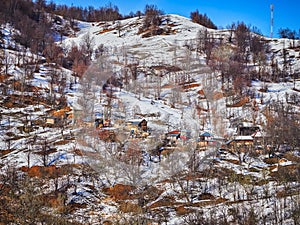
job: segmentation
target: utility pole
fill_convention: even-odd
[[[274,6],[272,3],[270,6],[271,13],[270,26],[270,38],[273,38],[273,31],[274,17]]]

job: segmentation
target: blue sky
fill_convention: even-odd
[[[219,0],[151,0],[130,1],[118,0],[103,1],[95,0],[52,0],[57,4],[62,4],[86,7],[87,6],[91,5],[96,8],[107,5],[109,3],[118,6],[120,13],[125,14],[139,10],[143,11],[146,4],[153,4],[166,13],[178,14],[189,18],[191,12],[197,9],[203,14],[206,13],[209,18],[219,27],[225,27],[233,22],[242,21],[248,25],[257,26],[265,36],[270,36],[270,4],[274,5],[274,35],[276,38],[279,28],[289,28],[298,32],[300,28],[300,0],[252,0],[248,1],[234,0],[229,1]]]

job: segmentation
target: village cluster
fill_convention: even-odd
[[[265,147],[265,140],[266,136],[264,135],[260,126],[247,122],[242,122],[237,125],[235,134],[228,140],[224,138],[215,136],[211,131],[200,131],[196,138],[192,137],[191,131],[185,129],[181,130],[178,129],[165,132],[160,135],[162,142],[159,148],[159,154],[179,149],[185,144],[189,142],[193,142],[196,143],[196,150],[203,151],[212,146],[219,146],[221,154],[225,150],[232,152],[249,152],[259,154],[270,152],[270,146]],[[139,139],[141,138],[146,139],[151,137],[151,127],[148,126],[148,121],[143,118],[139,119],[133,119],[125,121],[125,131],[130,139]],[[113,126],[110,121],[99,118],[95,120],[95,127],[101,132],[108,130],[113,133]]]

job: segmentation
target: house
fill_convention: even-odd
[[[147,132],[148,128],[147,127],[147,122],[144,118],[138,125],[139,129],[143,131],[143,132]]]
[[[252,123],[246,122],[242,122],[238,124],[237,129],[237,135],[242,136],[248,136],[254,134],[256,132],[261,130],[259,126],[257,125],[253,125]]]
[[[73,123],[73,125],[78,124],[79,124],[83,121],[82,120],[84,114],[82,106],[76,102],[74,102],[73,104],[72,102],[73,115],[72,119]]]
[[[206,147],[215,143],[213,139],[212,134],[208,132],[202,132],[199,136],[197,140],[197,149],[199,149],[206,148]]]
[[[145,137],[149,136],[147,122],[145,119],[131,119],[133,120],[129,120],[126,122],[126,126],[127,128],[130,132],[131,137]]]
[[[111,126],[111,121],[109,120],[103,120],[103,118],[96,118],[95,121],[95,126],[96,128],[111,127],[112,125]]]
[[[165,138],[169,143],[169,144],[173,145],[177,143],[178,139],[180,138],[181,132],[178,130],[175,130],[168,132],[165,137]]]
[[[72,116],[72,111],[71,107],[67,107],[57,110],[50,110],[49,112],[50,116],[47,117],[45,122],[46,126],[51,126],[49,127],[55,126],[55,125],[64,123],[64,121],[67,121],[70,117],[71,114]]]
[[[234,152],[237,151],[248,151],[253,149],[254,142],[254,138],[252,136],[248,135],[249,136],[235,136],[233,139],[226,142],[226,145],[228,149]]]
[[[254,141],[254,145],[256,146],[260,146],[264,145],[264,141],[265,135],[262,131],[257,131],[251,135],[253,137]]]

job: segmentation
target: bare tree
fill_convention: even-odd
[[[247,26],[242,22],[240,23],[238,23],[236,28],[235,31],[235,39],[238,49],[238,55],[240,59],[237,59],[242,61],[240,62],[247,62],[248,58],[247,51],[247,47],[249,46],[250,34],[250,30],[248,26]]]
[[[151,26],[159,26],[161,22],[161,20],[160,15],[163,14],[162,11],[157,8],[157,6],[153,5],[147,5],[145,6],[144,15],[145,15],[144,22],[144,27],[147,28]]]
[[[81,46],[82,44],[82,50],[83,48],[86,52],[88,56],[89,60],[91,60],[92,55],[94,51],[94,44],[95,46],[94,40],[94,36],[93,38],[89,32],[88,33],[84,35],[82,41]]]

